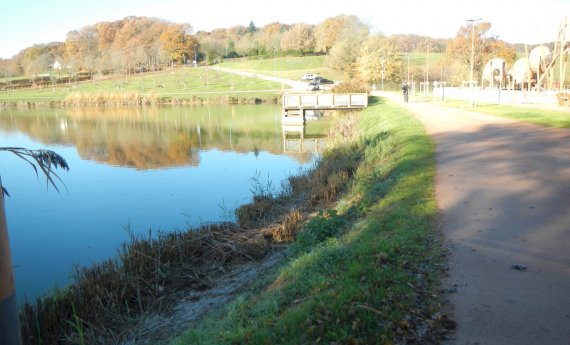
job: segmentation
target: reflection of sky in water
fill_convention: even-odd
[[[234,208],[250,199],[252,186],[251,178],[258,175],[264,185],[270,180],[273,186],[280,186],[280,181],[309,163],[301,164],[290,156],[268,152],[262,147],[248,153],[240,153],[213,147],[198,152],[199,165],[179,165],[147,170],[115,166],[80,158],[75,146],[48,145],[31,139],[26,135],[12,131],[8,133],[0,130],[0,146],[15,146],[52,149],[62,155],[69,163],[70,172],[58,171],[66,186],[59,195],[52,187],[46,192],[45,178],[36,178],[34,171],[28,164],[11,154],[5,153],[0,154],[0,177],[12,196],[6,199],[6,207],[18,294],[21,299],[25,295],[32,297],[47,290],[57,282],[64,285],[74,263],[85,265],[114,255],[119,244],[128,239],[127,226],[135,233],[147,235],[150,228],[155,232],[159,230],[183,229],[187,224],[196,225],[202,222],[228,219]]]

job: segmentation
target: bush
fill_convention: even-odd
[[[330,89],[334,93],[369,93],[370,87],[367,82],[360,79],[351,79],[351,80],[337,84]]]

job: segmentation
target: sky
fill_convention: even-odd
[[[374,31],[389,35],[398,33],[423,35],[435,38],[454,38],[459,28],[466,24],[466,19],[481,19],[492,22],[490,33],[508,42],[533,44],[554,41],[559,27],[565,16],[570,17],[570,0],[475,0],[471,1],[451,0],[290,0],[283,1],[263,0],[116,0],[0,0],[0,58],[10,58],[21,50],[34,44],[65,40],[67,32],[102,21],[118,20],[128,16],[143,16],[159,18],[174,22],[191,24],[195,31],[229,27],[240,24],[246,26],[252,21],[259,27],[275,21],[288,24],[301,23],[318,24],[326,18],[342,14],[356,15]]]

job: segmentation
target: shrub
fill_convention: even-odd
[[[351,79],[351,80],[337,84],[330,89],[334,93],[369,93],[370,87],[367,82],[360,79]]]

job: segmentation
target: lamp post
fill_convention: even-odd
[[[424,97],[428,98],[429,96],[429,59],[430,47],[429,42],[427,46],[426,58],[426,62],[425,79],[424,84],[425,82],[424,91]]]
[[[407,56],[407,84],[410,85],[410,54],[408,51]]]
[[[474,68],[474,52],[475,30],[475,23],[483,19],[481,18],[477,18],[479,19],[467,19],[466,21],[471,23],[472,28],[471,47],[470,71],[470,79],[469,81],[471,89],[471,93],[470,106],[474,106],[474,82],[473,78]]]
[[[384,66],[385,60],[384,49],[382,49],[381,52],[381,78],[382,82],[381,86],[381,90],[384,91]]]

